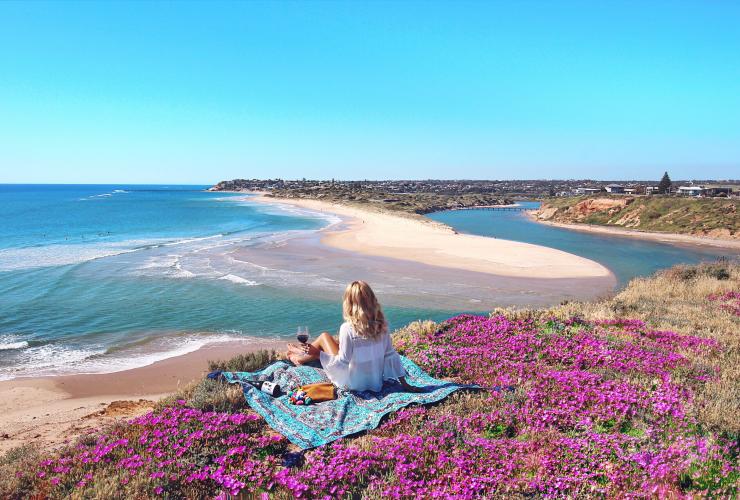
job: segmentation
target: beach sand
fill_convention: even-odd
[[[320,212],[332,213],[346,218],[346,227],[339,229],[332,227],[324,230],[323,243],[333,247],[364,254],[417,262],[429,265],[485,273],[503,277],[551,279],[568,278],[613,278],[612,273],[601,264],[566,252],[542,246],[467,234],[459,234],[446,225],[422,217],[404,216],[361,209],[357,207],[315,200],[272,198],[260,195],[250,198],[256,201],[267,203],[281,203]]]
[[[690,235],[652,232],[609,226],[586,224],[568,224],[541,220],[532,214],[527,214],[530,219],[539,223],[565,229],[590,233],[633,238],[660,242],[679,245],[704,246],[723,248],[736,252],[740,252],[740,240],[736,240]]]
[[[38,378],[21,378],[0,382],[0,454],[12,448],[31,443],[41,446],[56,446],[117,419],[128,418],[145,413],[151,409],[156,401],[206,374],[209,360],[228,359],[238,354],[264,349],[285,350],[285,342],[271,341],[258,342],[250,341],[211,344],[191,353],[163,360],[144,367],[114,373],[69,375]]]

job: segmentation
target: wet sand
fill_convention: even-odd
[[[484,273],[354,252],[324,244],[327,231],[345,231],[344,221],[326,231],[292,238],[285,241],[258,246],[241,247],[229,255],[236,262],[250,263],[272,269],[288,269],[296,273],[302,287],[310,288],[315,296],[338,302],[347,283],[358,278],[370,282],[384,305],[470,312],[486,312],[498,307],[516,306],[525,307],[546,307],[568,300],[586,300],[608,295],[614,290],[615,280],[612,276],[587,278],[549,278],[500,276]]]

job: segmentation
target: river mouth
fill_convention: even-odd
[[[613,235],[585,233],[538,223],[531,220],[524,212],[488,211],[471,209],[465,210],[438,212],[426,215],[432,219],[446,224],[463,233],[475,234],[535,244],[557,249],[596,261],[611,270],[617,278],[619,288],[623,287],[633,278],[650,275],[660,270],[679,264],[694,264],[714,261],[720,258],[737,258],[740,254],[737,250],[686,244],[672,244]],[[526,209],[539,209],[539,202],[518,202]]]

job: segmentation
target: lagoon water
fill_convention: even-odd
[[[312,333],[336,329],[341,321],[340,296],[347,280],[368,276],[381,297],[392,325],[402,325],[419,318],[441,320],[461,311],[487,311],[505,299],[492,280],[396,261],[373,260],[318,248],[316,231],[341,220],[323,214],[251,202],[244,195],[206,192],[204,186],[0,185],[0,380],[21,376],[120,371],[198,349],[201,345],[247,337],[290,339],[298,325],[308,325]],[[519,215],[476,211],[435,213],[431,216],[463,231],[554,246],[605,263],[623,280],[678,262],[691,262],[716,256],[712,252],[574,233],[534,224]],[[545,299],[526,286],[511,300],[529,303],[557,300],[553,295]]]
[[[689,264],[715,260],[719,257],[737,257],[737,252],[717,248],[692,245],[673,245],[632,238],[580,232],[550,226],[532,221],[523,212],[513,211],[492,211],[472,209],[440,212],[427,215],[432,219],[445,223],[461,232],[536,244],[558,249],[596,261],[610,269],[615,274],[621,287],[634,277],[649,275],[658,270],[682,263]],[[533,209],[539,208],[539,202],[519,202],[524,208]]]

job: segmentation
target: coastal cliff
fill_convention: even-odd
[[[724,199],[698,199],[663,197],[600,196],[553,199],[543,202],[539,210],[532,213],[537,221],[565,224],[586,224],[656,232],[736,240],[740,239],[740,201]]]

